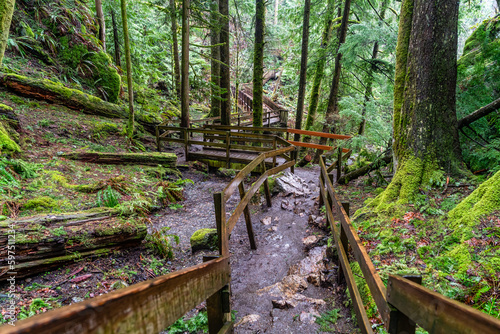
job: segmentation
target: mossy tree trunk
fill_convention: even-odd
[[[338,116],[339,112],[338,108],[341,67],[342,54],[339,50],[343,43],[345,42],[347,34],[349,19],[351,0],[345,0],[344,7],[339,35],[339,40],[333,77],[330,91],[328,104],[325,117],[326,121],[323,127],[323,132],[328,132],[335,133],[335,127],[338,123]],[[313,162],[317,163],[319,161],[319,157],[322,151],[317,150]],[[326,144],[327,138],[320,138],[320,144],[322,145]]]
[[[309,31],[310,4],[310,0],[305,0],[304,7],[303,22],[302,39],[301,62],[299,82],[299,87],[297,103],[296,118],[295,129],[301,129],[302,125],[303,112],[305,96],[306,80],[307,69],[308,53]],[[294,141],[300,141],[300,134],[294,134]]]
[[[325,24],[322,36],[322,42],[317,54],[318,59],[316,63],[315,72],[309,100],[308,113],[305,128],[307,130],[311,130],[315,120],[319,99],[319,94],[321,85],[324,75],[324,70],[326,62],[326,50],[329,44],[331,38],[332,32],[334,9],[335,0],[328,0],[325,20]],[[310,142],[310,137],[305,137],[303,141]]]
[[[102,7],[102,1],[100,0],[95,0],[96,13],[98,21],[99,27],[99,40],[101,41],[102,45],[103,51],[106,52],[106,41],[105,26],[105,22],[104,15]]]
[[[2,0],[0,3],[0,66],[1,66],[9,34],[10,27],[15,4],[15,0]]]
[[[220,46],[216,46],[219,44],[220,31],[219,26],[219,0],[212,0],[211,5],[211,28],[210,35],[212,48],[211,46],[211,102],[210,115],[211,117],[220,116],[221,107],[220,86]]]
[[[173,52],[174,82],[177,99],[181,99],[181,92],[180,85],[181,87],[179,56],[179,51],[177,33],[177,20],[176,7],[175,0],[170,0],[171,18],[171,22],[172,44]]]
[[[220,69],[220,78],[221,100],[221,125],[230,125],[231,105],[231,94],[230,71],[230,51],[229,45],[230,41],[229,24],[229,0],[219,0],[219,8],[221,27],[219,38],[220,48],[220,58],[221,62]]]
[[[396,173],[388,188],[370,204],[380,210],[385,210],[388,206],[407,203],[417,192],[420,187],[428,185],[440,168],[445,172],[458,174],[462,172],[462,163],[455,106],[456,82],[457,71],[456,66],[457,44],[458,2],[453,0],[404,0],[402,4],[397,52],[394,100],[394,136],[393,149]]]
[[[134,126],[134,97],[133,90],[132,69],[130,48],[128,27],[127,20],[126,4],[126,0],[121,0],[121,8],[123,29],[124,39],[125,52],[127,75],[127,80],[129,100],[129,118],[127,126],[127,134],[129,138],[133,138]]]
[[[113,29],[114,51],[115,64],[119,67],[121,67],[121,60],[120,49],[119,38],[118,29],[116,21],[116,16],[115,11],[112,7],[111,12],[112,21]]]
[[[263,103],[262,99],[263,93],[263,71],[264,49],[265,14],[265,4],[264,0],[256,0],[255,36],[254,55],[253,84],[253,99],[252,103],[253,111],[253,127],[261,127],[263,123]]]
[[[180,126],[185,128],[189,127],[189,31],[190,29],[189,24],[189,20],[190,0],[183,0],[182,23],[182,49],[181,70],[182,74],[181,81],[181,119]]]

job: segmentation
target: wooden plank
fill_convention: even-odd
[[[195,144],[193,145],[198,145],[207,147],[211,147],[222,148],[226,149],[226,144],[224,143],[220,143],[208,142],[193,140],[188,140],[188,144],[190,145]]]
[[[303,130],[295,129],[288,128],[287,131],[289,133],[305,135],[312,136],[327,138],[333,139],[337,139],[344,140],[349,139],[353,136],[343,135],[333,134],[321,132]]]
[[[331,206],[325,204],[327,221],[329,222],[335,242],[342,270],[344,273],[350,294],[359,327],[362,333],[370,334],[373,333],[370,322],[365,311],[363,302],[356,284],[354,278],[344,246],[340,240],[334,218]],[[327,193],[325,187],[321,181],[320,184],[320,195],[324,202],[327,203]]]
[[[332,149],[332,147],[330,146],[322,145],[311,143],[306,143],[289,140],[288,143],[293,144],[291,145],[297,146],[315,149],[318,149],[328,151]]]
[[[251,221],[251,217],[250,212],[248,206],[246,206],[244,210],[244,215],[247,229],[248,237],[249,235],[250,248],[254,250],[257,249],[256,246],[255,238]],[[244,185],[242,181],[241,183],[240,181],[239,186],[240,199],[243,199],[245,195]]]
[[[233,329],[234,323],[231,321],[227,322],[223,326],[218,333],[219,334],[225,334],[232,333],[233,331]]]
[[[41,334],[55,333],[59,334],[70,333],[137,333],[141,334],[161,332],[187,312],[198,305],[230,282],[230,274],[229,257],[222,258],[210,261],[146,281],[78,303],[57,309],[16,322],[16,327],[5,325],[0,328],[0,334],[7,334],[34,333]]]
[[[320,165],[326,184],[326,189],[332,198],[342,224],[356,259],[358,262],[365,278],[368,286],[384,322],[388,324],[390,311],[386,299],[386,289],[364,247],[361,242],[357,233],[351,224],[348,216],[341,204],[339,199],[327,174],[323,157],[320,157]]]
[[[189,132],[192,133],[208,134],[212,134],[225,135],[227,131],[209,129],[205,128],[197,128],[195,129],[188,129]]]
[[[159,141],[162,141],[171,142],[184,144],[185,143],[184,139],[172,138],[165,137],[161,137],[160,136]]]
[[[224,192],[214,193],[214,202],[216,221],[217,232],[219,237],[218,244],[219,250],[219,254],[224,256],[229,255],[228,236],[230,235],[227,233],[226,214],[224,196]]]
[[[389,275],[387,294],[387,301],[423,328],[433,334],[458,333],[476,333],[487,334],[500,333],[500,320],[459,302],[452,300],[411,281],[395,275]]]
[[[248,128],[250,127],[244,127],[240,126],[240,127],[236,126],[218,125],[207,125],[206,128],[220,129],[223,130],[233,130],[254,131],[263,131],[280,132],[285,133],[287,132],[287,128],[283,128],[265,127],[254,127]]]

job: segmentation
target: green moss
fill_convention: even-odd
[[[218,248],[218,237],[216,229],[205,228],[198,230],[192,235],[190,239],[191,247],[193,252],[204,249],[214,250]]]
[[[52,208],[58,207],[58,205],[57,201],[50,197],[44,196],[40,197],[39,197],[29,200],[23,205],[24,209],[34,209],[38,211],[41,209]]]
[[[10,154],[11,153],[20,152],[21,150],[19,146],[11,137],[1,121],[0,122],[0,153],[6,153]]]

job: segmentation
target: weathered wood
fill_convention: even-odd
[[[344,135],[333,134],[329,133],[312,131],[295,129],[288,128],[287,131],[289,133],[313,136],[325,138],[336,139],[344,140],[352,138],[352,136]]]
[[[387,291],[387,301],[423,328],[433,334],[458,333],[476,333],[487,334],[500,333],[500,320],[459,302],[452,300],[411,281],[395,275],[389,275]]]
[[[340,239],[333,214],[331,206],[330,204],[326,205],[325,204],[327,221],[329,222],[335,241],[336,246],[339,257],[339,261],[341,265],[341,269],[345,276],[356,316],[360,330],[364,333],[368,334],[373,333],[370,322],[365,311],[363,302],[355,281],[354,276],[350,267],[348,257],[345,248]],[[328,203],[327,196],[327,192],[324,184],[320,181],[320,196],[324,203]]]
[[[344,249],[344,251],[347,255],[349,252],[349,242],[343,226],[344,225],[340,225],[340,231],[339,240]],[[340,284],[345,278],[344,271],[340,270],[337,277],[337,282]],[[347,202],[343,202],[342,205],[344,209],[348,214],[349,211],[349,203]],[[330,195],[329,193],[328,196],[328,201],[324,203],[328,203],[329,207],[331,207],[332,201],[333,200]]]
[[[143,282],[78,303],[51,311],[23,320],[16,322],[16,326],[0,326],[0,334],[13,334],[30,333],[45,334],[52,333],[65,334],[84,333],[88,334],[107,333],[119,334],[124,333],[134,333],[141,334],[161,332],[187,312],[221,289],[230,282],[230,269],[228,256],[217,259],[184,269],[150,280]]]
[[[160,164],[166,167],[175,168],[177,160],[177,156],[172,153],[118,153],[96,152],[78,152],[76,153],[72,153],[64,154],[61,156],[67,159],[102,164],[116,164],[125,165],[129,164],[146,165],[156,166]]]
[[[226,214],[225,207],[224,192],[214,193],[214,202],[216,221],[216,225],[219,238],[218,242],[219,250],[219,254],[225,256],[229,254],[228,237],[229,236],[227,223],[226,222]]]
[[[268,207],[272,207],[271,194],[269,186],[268,178],[266,178],[263,184],[264,191],[266,200],[266,203]],[[266,167],[264,161],[262,164],[262,168],[263,172],[266,172]]]
[[[255,238],[252,225],[250,212],[248,207],[247,205],[244,209],[244,213],[245,221],[247,229],[248,237],[249,235],[250,248],[254,250],[257,249],[256,246]],[[243,199],[245,195],[244,185],[242,181],[238,187],[239,189],[240,199]]]
[[[288,143],[293,144],[291,145],[297,146],[315,149],[323,150],[328,151],[332,149],[332,147],[331,146],[315,144],[313,143],[306,143],[294,141],[289,140]]]
[[[93,256],[110,253],[112,250],[139,245],[147,233],[147,227],[143,224],[133,225],[118,218],[109,216],[111,212],[88,213],[52,216],[45,216],[13,221],[4,221],[0,226],[0,274],[0,281],[7,279],[5,272],[9,269],[8,256],[9,235],[16,235],[15,244],[16,277],[21,278],[52,269],[81,257]]]
[[[389,334],[415,334],[416,330],[416,326],[415,322],[411,320],[411,319],[396,308],[390,305],[391,312],[390,310],[390,320],[389,325],[387,330]],[[403,276],[407,279],[418,284],[422,284],[422,276],[418,275],[419,276]]]
[[[342,151],[340,147],[338,148],[337,163],[337,179],[338,181],[341,176],[342,170]]]
[[[339,178],[337,178],[339,184],[346,184],[350,181],[355,179],[366,174],[375,169],[379,168],[385,164],[390,163],[392,160],[392,155],[387,155],[366,166],[360,168],[342,176]]]

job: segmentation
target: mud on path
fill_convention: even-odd
[[[317,333],[326,330],[318,324],[317,317],[325,316],[325,312],[337,309],[339,316],[335,324],[325,321],[330,332],[343,333],[355,333],[350,308],[344,306],[346,286],[336,286],[336,264],[326,256],[327,233],[316,226],[310,225],[310,215],[320,216],[317,200],[319,195],[318,182],[319,168],[296,169],[295,174],[304,180],[311,192],[304,196],[285,195],[284,193],[273,194],[272,207],[268,208],[263,197],[257,203],[250,206],[251,217],[257,245],[257,250],[251,250],[243,216],[239,220],[230,237],[230,245],[232,276],[232,310],[236,311],[235,333]],[[230,177],[205,176],[201,173],[190,172],[183,175],[192,178],[196,183],[185,188],[186,200],[182,209],[156,218],[154,222],[157,227],[169,226],[171,233],[179,235],[180,244],[176,251],[176,257],[189,257],[190,250],[189,237],[199,228],[215,228],[215,216],[213,202],[213,193],[220,191],[231,181]],[[239,197],[232,196],[225,207],[229,213],[238,203]],[[197,252],[189,262],[201,262],[201,258],[210,252]]]

